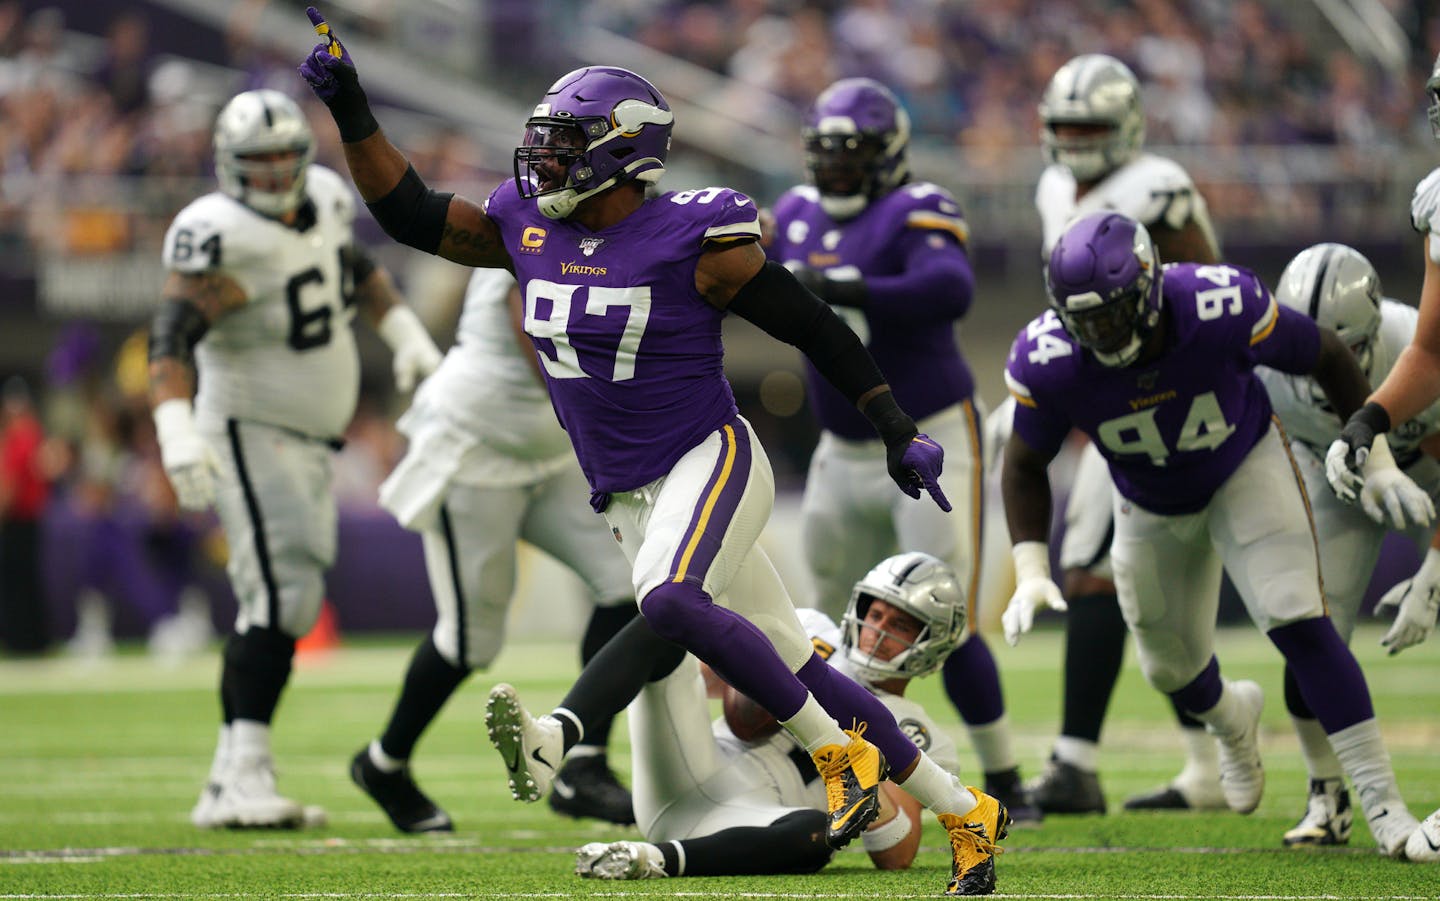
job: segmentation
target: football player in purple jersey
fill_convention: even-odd
[[[879,782],[888,774],[940,817],[952,844],[951,895],[993,892],[995,843],[1005,836],[1010,818],[1003,805],[977,789],[968,789],[917,749],[875,697],[831,668],[816,654],[774,569],[755,543],[773,505],[773,475],[748,423],[739,416],[724,370],[720,323],[728,310],[803,350],[883,437],[890,476],[914,499],[926,492],[948,508],[938,481],[944,452],[905,415],[864,346],[830,309],[760,250],[758,214],[750,198],[724,187],[645,195],[664,170],[674,117],[660,92],[637,74],[617,67],[589,66],[561,76],[535,108],[515,154],[515,180],[498,186],[484,205],[430,190],[379,128],[349,55],[314,7],[307,12],[321,39],[299,70],[336,121],[351,175],[372,213],[395,240],[465,265],[512,270],[524,293],[524,327],[534,343],[554,406],[592,489],[592,499],[630,560],[643,619],[663,638],[687,648],[740,691],[762,704],[805,745],[827,786],[830,840],[837,848],[857,836],[878,813]],[[552,779],[565,751],[583,738],[576,719],[531,716],[510,697],[493,692],[486,720],[517,798],[537,800]],[[616,672],[638,694],[646,673]]]
[[[1187,171],[1174,160],[1146,151],[1142,87],[1132,71],[1120,60],[1104,54],[1083,54],[1066,62],[1054,73],[1039,102],[1040,139],[1048,164],[1037,182],[1035,201],[1042,225],[1042,260],[1047,257],[1065,226],[1079,215],[1112,208],[1145,224],[1162,259],[1172,262],[1219,263],[1220,253],[1206,202]],[[1025,785],[1032,801],[1047,813],[1105,813],[1106,803],[1099,779],[1100,739],[1107,709],[1122,668],[1127,635],[1113,583],[1108,543],[1114,531],[1109,500],[1113,488],[1103,457],[1091,446],[1080,457],[1064,512],[1065,530],[1060,549],[1061,585],[1066,603],[1061,729],[1042,773]],[[1223,809],[1216,748],[1200,723],[1177,709],[1186,761],[1181,771],[1164,785],[1125,800],[1125,809]],[[1007,429],[1014,403],[1007,402],[995,412]],[[1011,618],[1025,612],[1009,608]]]
[[[1051,309],[1021,330],[1012,346],[1005,378],[1017,405],[1001,483],[1017,574],[1016,594],[1044,607],[1061,594],[1050,575],[1047,543],[1051,498],[1046,467],[1072,427],[1085,431],[1104,455],[1116,485],[1113,566],[1122,613],[1136,639],[1141,669],[1152,686],[1172,696],[1218,739],[1222,790],[1231,809],[1246,814],[1257,808],[1265,785],[1257,741],[1263,697],[1258,683],[1223,680],[1212,650],[1221,566],[1229,573],[1252,619],[1281,652],[1353,784],[1380,852],[1399,857],[1418,823],[1403,805],[1360,667],[1325,612],[1316,543],[1302,482],[1254,367],[1312,376],[1342,416],[1360,407],[1369,385],[1344,341],[1303,314],[1279,305],[1252,272],[1226,265],[1173,264],[1162,269],[1145,226],[1119,213],[1102,211],[1079,218],[1062,234],[1050,256],[1046,275]],[[1422,490],[1401,475],[1381,502],[1421,519],[1430,505]]]
[[[973,376],[958,347],[955,326],[972,304],[973,274],[966,250],[968,228],[959,205],[945,187],[912,179],[907,156],[910,133],[909,115],[888,87],[870,78],[845,78],[825,88],[807,113],[802,130],[809,183],[789,189],[773,206],[775,229],[766,252],[833,308],[865,342],[902,406],[948,450],[941,487],[960,512],[952,516],[933,506],[908,504],[893,491],[872,426],[813,365],[808,366],[809,397],[823,431],[809,467],[802,504],[803,550],[819,602],[838,616],[836,604],[865,572],[869,561],[900,551],[922,551],[944,559],[958,574],[969,598],[977,598],[981,557],[982,453]],[[970,610],[968,639],[948,658],[943,669],[946,692],[965,722],[985,776],[985,791],[1003,801],[1017,822],[1041,818],[1023,791],[995,661],[978,629],[979,614]]]

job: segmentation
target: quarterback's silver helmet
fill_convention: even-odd
[[[1121,61],[1105,54],[1086,54],[1071,59],[1055,73],[1044,92],[1039,108],[1042,147],[1048,161],[1066,166],[1080,183],[1097,180],[1135,157],[1143,146],[1145,127],[1139,83],[1132,71]],[[1079,136],[1057,134],[1056,128],[1063,125],[1092,126],[1096,133]]]
[[[884,559],[855,585],[842,621],[842,644],[846,658],[860,678],[873,682],[897,678],[915,678],[934,672],[964,639],[968,599],[953,569],[937,558],[923,552],[910,552]],[[880,600],[905,612],[920,622],[921,630],[913,641],[882,631],[881,638],[888,637],[908,646],[888,660],[882,660],[872,652],[859,649],[859,640],[862,628],[875,628],[864,625],[867,612],[875,600]]]
[[[270,88],[239,93],[224,106],[217,117],[214,134],[216,172],[222,191],[263,215],[280,216],[298,207],[305,197],[306,170],[315,157],[313,133],[299,106],[286,95]]]
[[[1308,316],[1324,327],[1332,329],[1353,350],[1368,378],[1371,361],[1371,345],[1381,325],[1381,286],[1378,274],[1366,257],[1351,247],[1336,243],[1321,243],[1305,249],[1288,263],[1281,276],[1275,295],[1277,302]]]

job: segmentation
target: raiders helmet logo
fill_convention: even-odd
[[[914,719],[906,718],[897,722],[900,729],[921,751],[928,751],[933,743],[929,731],[924,724]]]

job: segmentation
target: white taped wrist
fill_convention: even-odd
[[[162,402],[155,407],[153,413],[157,439],[162,446],[168,441],[193,435],[196,431],[191,400],[182,398],[173,398]]]
[[[904,810],[899,810],[896,816],[882,824],[871,828],[862,833],[862,843],[865,850],[870,853],[879,853],[895,847],[905,840],[913,830],[914,822]]]
[[[409,307],[402,304],[398,304],[390,309],[377,325],[376,331],[392,351],[415,341],[428,343],[432,341],[428,332],[413,310]]]
[[[1051,573],[1048,543],[1041,541],[1023,541],[1012,546],[1012,556],[1015,567],[1017,584],[1035,578],[1051,580]]]

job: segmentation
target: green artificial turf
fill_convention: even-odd
[[[597,897],[902,898],[939,896],[948,876],[949,856],[939,824],[927,819],[920,857],[908,872],[877,873],[859,849],[843,851],[825,871],[812,876],[687,879],[624,883],[585,881],[572,875],[573,849],[588,841],[639,837],[635,830],[558,817],[543,804],[522,805],[510,800],[501,764],[483,736],[484,697],[491,684],[510,680],[529,706],[542,711],[559,699],[577,670],[575,647],[559,642],[515,641],[488,672],[474,675],[422,742],[413,766],[418,780],[454,817],[458,831],[450,836],[402,837],[346,777],[349,758],[384,722],[414,639],[350,641],[327,657],[301,660],[276,719],[275,744],[282,792],[328,810],[329,826],[304,832],[203,832],[186,819],[208,769],[216,728],[217,653],[177,666],[161,666],[134,648],[92,665],[65,658],[0,662],[0,898],[364,898]],[[1281,849],[1280,836],[1304,810],[1305,776],[1283,704],[1278,654],[1249,628],[1224,630],[1216,647],[1226,676],[1258,679],[1267,691],[1262,740],[1268,782],[1265,798],[1255,815],[1119,813],[1124,797],[1158,785],[1177,771],[1181,757],[1167,702],[1145,686],[1130,655],[1106,727],[1101,774],[1112,812],[1109,816],[1052,817],[1040,827],[1014,830],[998,863],[1000,896],[1036,898],[1256,899],[1440,897],[1440,865],[1415,865],[1381,858],[1360,821],[1349,847],[1308,852]],[[1413,812],[1422,817],[1440,805],[1440,638],[1390,659],[1376,646],[1383,629],[1366,622],[1353,642],[1367,674],[1400,781]],[[1018,754],[1028,776],[1038,772],[1058,723],[1060,633],[1042,628],[1015,649],[990,641],[1002,671]],[[966,782],[980,781],[965,732],[934,679],[913,690],[961,742]],[[629,760],[623,723],[612,759],[626,777]]]

